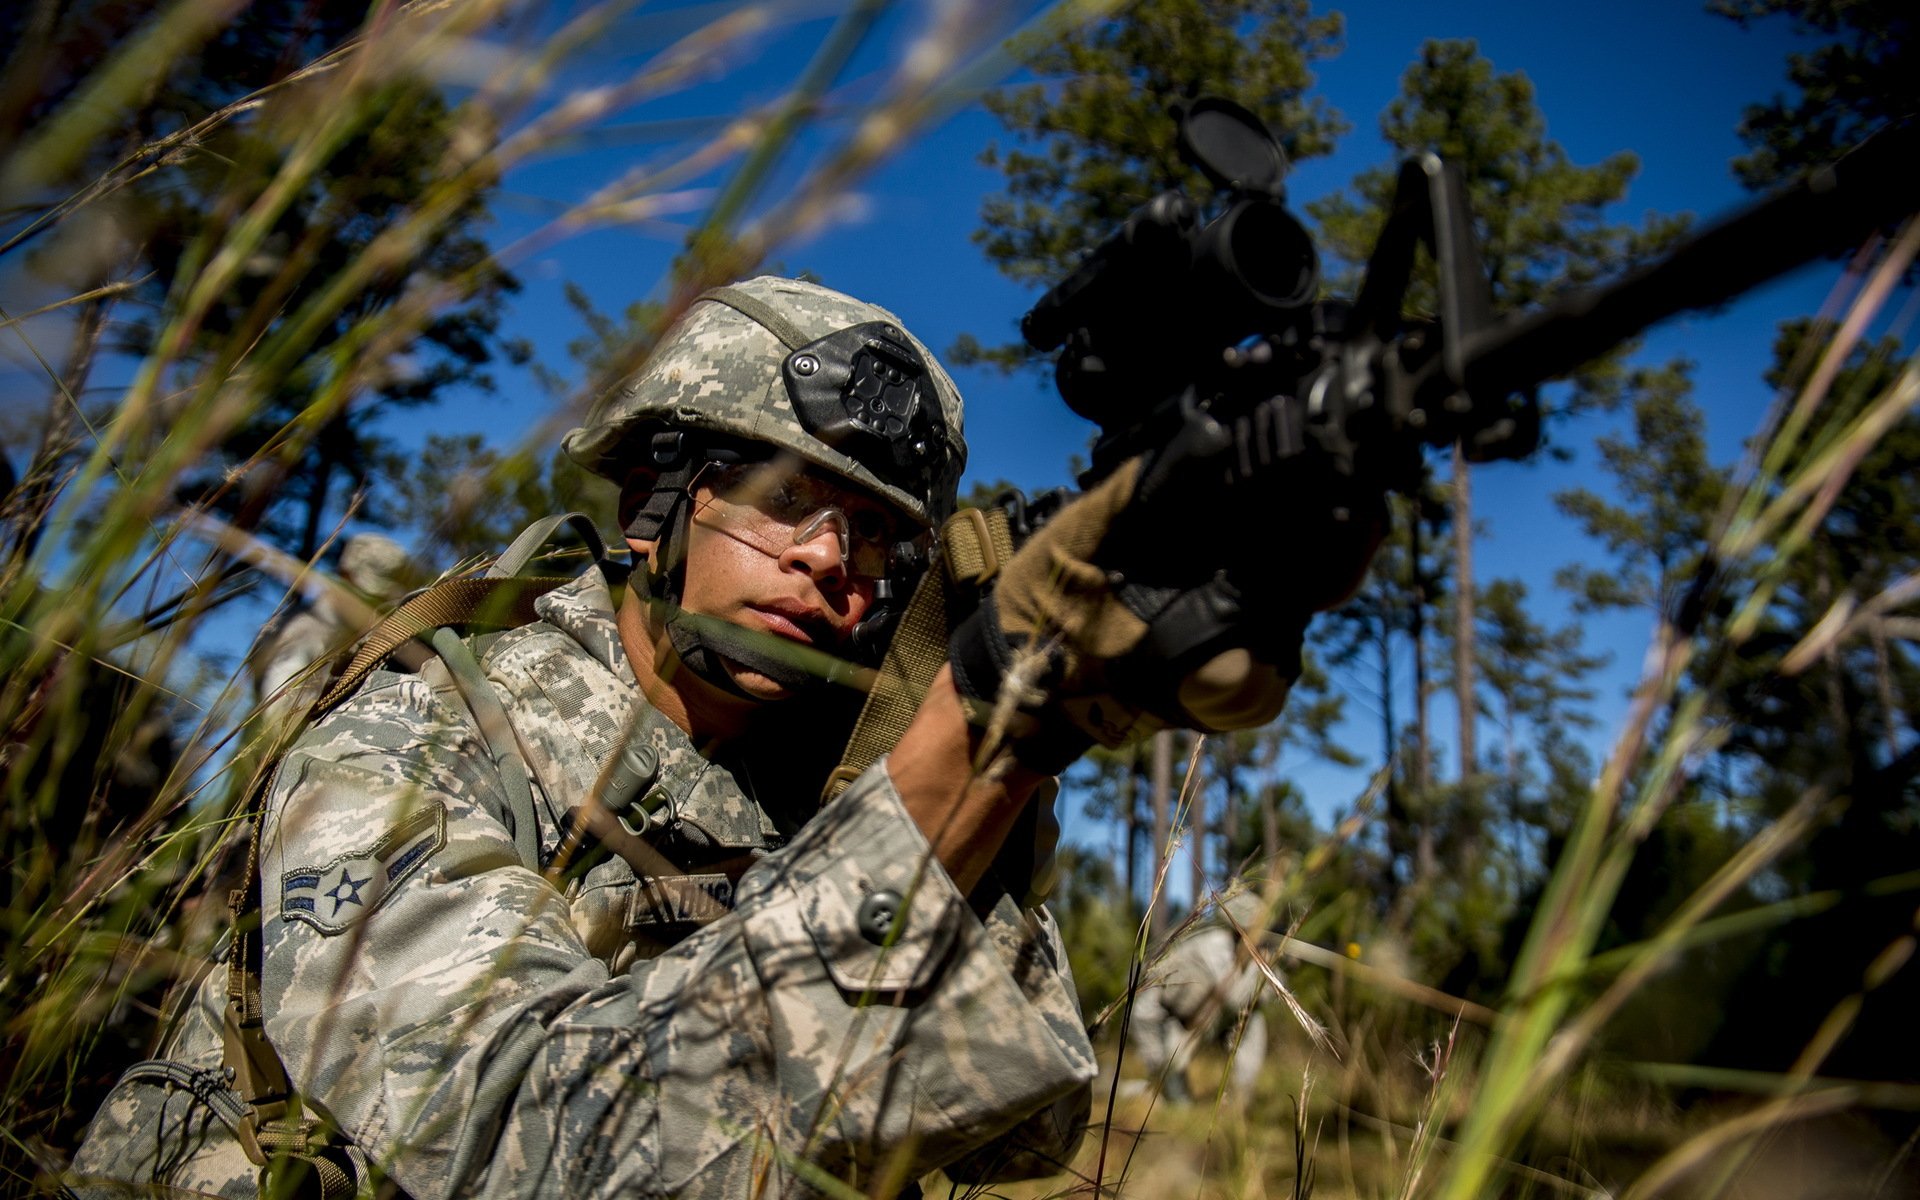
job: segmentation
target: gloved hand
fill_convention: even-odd
[[[1131,459],[1048,521],[1003,568],[989,597],[954,633],[950,646],[956,684],[964,694],[991,705],[1010,687],[1033,722],[1016,740],[1016,753],[1031,767],[1057,771],[1095,742],[1114,746],[1168,725],[1211,731],[1254,727],[1276,716],[1298,671],[1300,642],[1311,613],[1338,604],[1358,583],[1379,539],[1378,505],[1333,505],[1325,494],[1302,498],[1320,485],[1294,463],[1272,470],[1246,439],[1197,412],[1182,433],[1151,459]]]

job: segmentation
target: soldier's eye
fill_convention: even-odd
[[[765,507],[774,515],[787,520],[797,520],[810,515],[808,503],[791,482],[781,482],[770,487],[764,500]]]
[[[884,544],[891,541],[891,523],[884,514],[873,510],[861,510],[847,514],[852,536],[863,542],[874,544]]]

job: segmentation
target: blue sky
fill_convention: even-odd
[[[1643,168],[1616,217],[1635,221],[1650,212],[1720,213],[1749,200],[1728,167],[1742,148],[1735,129],[1744,105],[1781,90],[1793,33],[1777,22],[1746,30],[1683,0],[1627,0],[1606,5],[1550,6],[1507,0],[1458,0],[1444,5],[1372,2],[1345,5],[1345,50],[1319,67],[1317,88],[1353,126],[1335,155],[1301,164],[1289,182],[1295,206],[1343,187],[1357,171],[1388,160],[1377,120],[1426,38],[1474,38],[1499,71],[1523,71],[1533,82],[1550,132],[1580,164],[1632,149]],[[999,189],[999,175],[976,161],[983,146],[1004,134],[977,103],[957,111],[861,183],[849,217],[779,252],[776,262],[896,310],[927,343],[942,350],[964,331],[992,340],[1007,336],[1035,295],[999,277],[969,241],[983,197]],[[1816,311],[1839,272],[1829,265],[1804,269],[1715,314],[1677,319],[1647,338],[1641,362],[1691,357],[1716,460],[1731,461],[1771,399],[1759,379],[1778,320]],[[1592,438],[1619,423],[1600,420],[1556,434],[1573,461],[1496,466],[1478,473],[1475,498],[1486,529],[1476,549],[1481,580],[1507,575],[1526,581],[1548,619],[1568,619],[1550,578],[1558,566],[1594,552],[1553,509],[1551,493],[1572,486],[1601,486],[1593,467]],[[656,292],[678,234],[670,223],[645,230],[603,231],[573,240],[521,268],[527,288],[515,306],[512,324],[555,364],[574,329],[559,296],[563,281],[576,282],[609,311]],[[1041,487],[1067,482],[1068,457],[1084,447],[1091,426],[1071,415],[1040,380],[972,369],[958,374],[967,402],[972,475]],[[703,87],[637,114],[639,120],[708,115],[779,95],[830,23],[825,16],[796,24]],[[565,198],[662,149],[641,143],[583,150],[508,177],[499,213],[510,231],[543,210],[531,197]],[[1622,712],[1646,642],[1646,618],[1617,615],[1584,619],[1590,646],[1612,652],[1612,665],[1599,678],[1600,741]],[[888,18],[856,61],[838,97],[859,100],[877,87],[876,69],[930,17],[911,6]],[[505,435],[535,420],[539,408],[509,383],[506,396],[457,408],[471,427]],[[1351,799],[1360,783],[1352,773],[1314,769],[1305,780],[1315,808],[1324,812]],[[1360,680],[1349,680],[1356,747],[1371,741],[1372,707]],[[775,195],[804,170],[820,142],[810,138],[784,163]],[[1445,703],[1435,700],[1436,740],[1443,748],[1453,739]],[[609,69],[625,59],[616,38],[603,57]]]
[[[1497,69],[1528,74],[1553,137],[1581,164],[1631,149],[1643,168],[1617,218],[1633,221],[1652,211],[1714,215],[1747,200],[1728,167],[1742,148],[1735,131],[1743,106],[1781,90],[1793,33],[1775,21],[1746,31],[1689,0],[1621,0],[1605,5],[1553,6],[1509,0],[1452,0],[1444,5],[1371,1],[1338,6],[1346,18],[1345,50],[1319,66],[1317,89],[1352,125],[1335,155],[1299,165],[1289,185],[1297,209],[1388,158],[1377,120],[1426,38],[1475,38]],[[1001,182],[977,157],[1003,131],[977,103],[962,106],[864,179],[837,222],[776,252],[774,263],[892,308],[931,346],[943,350],[963,331],[1002,340],[1036,295],[999,277],[969,240],[982,202]],[[550,152],[506,176],[496,204],[495,243],[505,245],[624,171],[669,158],[714,130],[714,119],[775,100],[793,82],[841,9],[833,0],[807,0],[775,9],[783,18],[763,37],[716,56],[688,89],[611,115],[591,140]],[[724,169],[684,184],[684,207],[646,225],[579,235],[514,266],[525,286],[510,308],[505,332],[528,339],[546,364],[567,371],[564,344],[582,332],[561,298],[564,283],[577,283],[607,312],[659,294],[669,262]],[[1840,271],[1822,264],[1750,294],[1721,313],[1678,319],[1647,338],[1641,362],[1691,357],[1716,460],[1731,461],[1771,399],[1759,379],[1778,320],[1817,311]],[[1550,577],[1561,564],[1594,552],[1552,508],[1553,491],[1598,484],[1590,444],[1618,419],[1560,431],[1573,461],[1493,466],[1476,476],[1476,503],[1486,529],[1477,546],[1479,577],[1515,576],[1528,583],[1546,620],[1567,619]],[[1033,489],[1067,482],[1067,464],[1091,433],[1038,378],[972,370],[957,373],[967,398],[972,477],[1010,479]],[[899,55],[941,14],[967,13],[983,47],[1033,15],[1021,0],[1003,6],[896,5],[883,19],[828,100],[833,111],[853,111],[880,90]],[[548,101],[570,89],[620,80],[669,40],[739,6],[724,3],[640,7],[557,79]],[[551,403],[526,373],[503,368],[496,393],[463,395],[392,425],[399,439],[475,431],[513,445],[546,414]],[[1596,707],[1604,740],[1638,671],[1648,621],[1623,614],[1584,621],[1590,646],[1612,652]],[[767,197],[782,197],[848,126],[829,118],[783,161]],[[1315,769],[1304,780],[1320,812],[1348,802],[1360,787],[1354,774]],[[1355,747],[1368,747],[1373,720],[1362,680],[1350,683]],[[475,83],[489,71],[486,47],[476,46],[451,83]],[[570,8],[537,9],[536,28],[551,29]],[[1444,703],[1434,703],[1437,741],[1452,741]]]

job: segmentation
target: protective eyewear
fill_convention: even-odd
[[[766,464],[709,464],[697,473],[687,489],[694,498],[693,519],[773,557],[832,532],[849,574],[876,580],[887,575],[897,545],[924,540],[925,534],[880,507],[880,502],[854,496],[824,480]],[[702,486],[708,491],[704,499],[698,494]]]

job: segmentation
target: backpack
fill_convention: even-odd
[[[510,629],[535,621],[534,602],[573,577],[517,575],[563,524],[572,526],[599,563],[605,563],[605,546],[588,517],[572,512],[543,519],[523,532],[485,575],[443,581],[412,596],[368,632],[297,724],[283,731],[250,787],[244,813],[250,839],[242,881],[227,894],[232,923],[218,959],[197,975],[170,1016],[162,1050],[180,1051],[193,1021],[217,1022],[203,1001],[213,990],[212,972],[224,967],[218,1061],[145,1060],[124,1071],[97,1113],[62,1185],[67,1193],[86,1196],[157,1192],[190,1183],[221,1195],[306,1197],[329,1200],[385,1189],[346,1140],[302,1104],[266,1035],[260,993],[259,840],[279,761],[297,734],[334,708],[390,657],[403,657],[414,670],[436,656],[444,665],[506,787],[516,849],[523,864],[539,871],[538,836],[531,781],[506,713],[462,630]]]

